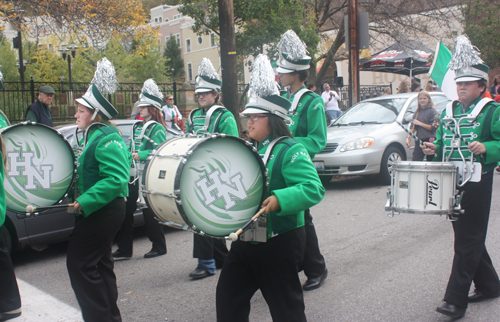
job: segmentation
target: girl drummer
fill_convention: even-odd
[[[313,206],[321,201],[325,192],[317,173],[304,146],[294,140],[284,120],[291,104],[287,99],[280,97],[277,93],[251,100],[243,113],[246,117],[250,137],[261,155],[264,155],[274,139],[286,137],[273,147],[267,166],[269,178],[268,197],[263,204],[267,218],[267,243],[237,241],[233,243],[221,273],[217,287],[216,298],[217,321],[248,321],[251,299],[256,290],[260,289],[269,307],[273,321],[305,321],[303,293],[298,274],[305,247],[304,210]],[[259,55],[254,64],[254,75],[260,67],[265,69],[271,80],[275,77],[271,65],[265,56]],[[252,83],[265,84],[257,77],[252,76]],[[253,92],[259,95],[258,88],[253,87]],[[274,81],[272,86],[277,87]]]
[[[428,92],[426,91],[420,91],[417,97],[418,102],[418,106],[413,116],[412,126],[412,130],[421,141],[426,142],[433,142],[436,137],[436,131],[439,125],[439,114],[436,109]],[[423,161],[425,156],[419,144],[415,144],[412,161]],[[406,140],[405,145],[409,149],[411,141],[411,136],[409,135]],[[432,161],[432,156],[427,156],[427,161]]]
[[[84,131],[84,144],[82,152],[78,157],[77,178],[77,196],[74,207],[78,212],[73,232],[70,236],[67,255],[67,267],[71,282],[85,321],[122,321],[117,304],[118,293],[115,274],[113,270],[114,264],[111,253],[112,242],[123,220],[125,212],[125,200],[130,169],[130,154],[117,128],[108,121],[119,113],[102,95],[96,85],[92,84],[86,94],[77,100],[78,106],[75,116],[78,128]]]
[[[166,127],[161,112],[161,107],[163,95],[159,90],[157,86],[152,79],[145,81],[142,95],[138,104],[140,117],[144,119],[142,123],[135,128],[133,135],[135,146],[130,146],[133,159],[138,162],[145,162],[151,151],[166,140]],[[112,255],[115,260],[122,259],[128,259],[132,257],[133,247],[134,211],[136,212],[140,181],[136,180],[131,184],[129,184],[129,197],[127,198],[125,219],[116,238],[118,249]],[[151,258],[163,255],[167,253],[164,231],[164,227],[158,223],[152,210],[148,208],[142,209],[144,217],[147,234],[152,244],[152,249],[143,256],[146,258]],[[144,134],[141,134],[144,126],[148,126],[144,130]],[[149,93],[144,90],[149,90]]]

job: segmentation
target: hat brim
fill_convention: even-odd
[[[83,99],[82,98],[78,98],[74,100],[76,101],[76,102],[84,106],[93,110],[95,109],[87,102]]]
[[[252,114],[265,114],[270,113],[270,112],[266,110],[253,107],[248,107],[250,108],[246,108],[241,114],[245,115]]]
[[[457,83],[464,82],[468,82],[475,81],[484,80],[483,78],[479,77],[467,76],[463,76],[465,77],[460,77],[455,79],[456,84]]]
[[[279,67],[275,70],[279,73],[284,74],[296,72],[296,70],[288,69],[286,69],[282,67]]]
[[[212,88],[198,88],[193,92],[198,93],[213,92],[211,91],[216,92],[217,92],[217,90]]]

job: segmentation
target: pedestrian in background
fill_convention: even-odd
[[[56,93],[54,89],[50,86],[46,85],[40,87],[39,90],[38,100],[28,107],[25,117],[27,122],[28,121],[34,122],[52,127],[53,127],[53,122],[51,114],[50,106]]]
[[[339,108],[338,102],[340,99],[339,95],[334,91],[330,89],[330,85],[326,82],[323,86],[324,90],[321,95],[325,105],[325,110],[327,115],[329,119],[329,123],[330,123],[335,120],[342,115],[342,111]]]

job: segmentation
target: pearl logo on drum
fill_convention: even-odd
[[[433,201],[433,190],[439,190],[439,183],[437,179],[434,179],[434,181],[429,180],[429,176],[427,176],[427,204],[434,205],[432,206],[436,206],[438,205],[434,202]]]
[[[35,179],[43,189],[51,189],[51,172],[54,166],[50,165],[45,165],[41,164],[39,167],[42,173],[37,170],[33,163],[34,152],[28,151],[26,152],[11,152],[7,153],[10,164],[10,170],[8,173],[8,177],[26,177],[26,183],[23,187],[27,190],[37,190],[37,186],[35,183]]]
[[[204,203],[207,207],[222,198],[224,202],[224,207],[226,211],[229,210],[237,205],[234,199],[238,199],[242,201],[248,198],[246,190],[243,184],[241,172],[236,174],[229,179],[229,185],[227,182],[223,182],[220,177],[220,173],[219,169],[215,169],[215,170],[195,183],[203,195],[204,199]]]

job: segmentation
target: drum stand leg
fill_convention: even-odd
[[[450,203],[453,208],[453,213],[447,215],[447,220],[450,221],[456,221],[458,220],[460,215],[464,213],[464,211],[461,207],[460,203],[463,195],[463,192],[459,194],[458,195],[458,191],[457,190],[455,198],[450,198]]]

